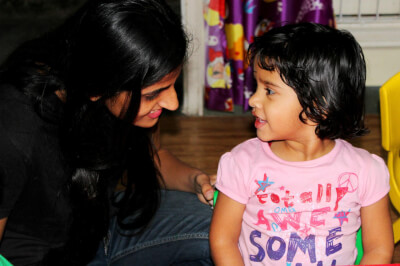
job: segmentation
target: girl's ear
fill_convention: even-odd
[[[94,102],[100,99],[102,97],[100,96],[93,96],[89,98],[91,99],[90,100]]]

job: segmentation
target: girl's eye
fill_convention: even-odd
[[[268,88],[264,89],[266,90],[267,95],[271,95],[276,93],[272,90]]]

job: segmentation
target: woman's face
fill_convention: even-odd
[[[181,71],[175,71],[165,76],[162,80],[142,89],[141,94],[141,101],[138,113],[133,123],[136,126],[144,128],[150,128],[156,124],[162,112],[162,109],[166,109],[172,111],[176,110],[179,106],[177,96],[174,85]],[[124,113],[130,102],[131,93],[127,91],[123,91],[116,96],[110,99],[107,99],[105,103],[110,112],[120,118]]]

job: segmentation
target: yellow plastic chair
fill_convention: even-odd
[[[382,146],[388,153],[387,163],[390,174],[390,184],[391,188],[389,194],[390,200],[397,211],[400,212],[400,153],[399,155],[400,149],[400,72],[384,83],[380,89],[380,103],[381,119],[382,141]],[[400,219],[398,219],[393,223],[394,239],[394,243],[397,243],[400,239]]]

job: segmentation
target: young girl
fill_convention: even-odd
[[[246,141],[222,156],[219,166],[216,187],[220,191],[212,219],[210,238],[213,259],[217,265],[343,265],[354,264],[357,254],[355,242],[357,229],[362,226],[364,254],[361,264],[391,263],[393,248],[393,239],[388,199],[389,183],[388,171],[382,159],[343,140],[365,134],[364,119],[365,63],[361,47],[349,33],[321,25],[306,23],[275,28],[256,40],[249,48],[249,57],[254,69],[254,76],[257,82],[257,90],[250,100],[257,130],[257,138]]]

